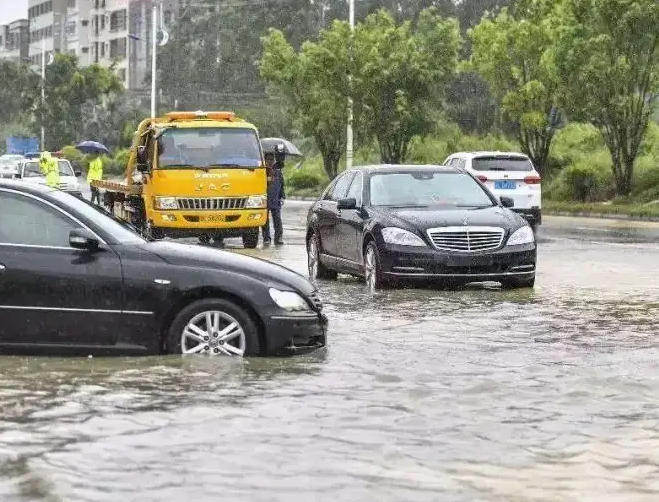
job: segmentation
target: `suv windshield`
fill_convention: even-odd
[[[420,207],[436,205],[450,205],[458,207],[488,207],[494,205],[490,197],[472,177],[465,173],[430,171],[415,171],[417,172],[379,173],[371,175],[369,184],[371,205],[380,206],[393,206]]]
[[[165,130],[158,140],[159,164],[160,169],[174,168],[223,167],[259,167],[261,163],[261,151],[259,141],[255,131],[248,128],[208,128],[172,128]]]
[[[23,170],[23,177],[42,177],[45,175],[41,172],[38,161],[33,161],[31,162],[25,162]],[[58,160],[58,164],[59,172],[60,176],[75,176],[74,172],[70,164],[67,160]]]
[[[512,155],[510,156],[490,156],[476,157],[472,159],[472,169],[479,171],[533,171],[533,166],[529,159],[525,157]]]

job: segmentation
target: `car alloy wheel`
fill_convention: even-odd
[[[365,277],[366,283],[369,289],[373,290],[377,289],[378,283],[378,264],[376,255],[374,247],[370,244],[367,248],[365,255],[364,264]]]
[[[181,335],[181,353],[186,354],[200,354],[234,356],[242,357],[246,349],[246,337],[244,329],[236,319],[225,312],[214,310],[198,313],[187,323]]]
[[[314,279],[318,278],[319,253],[318,250],[317,240],[315,236],[310,239],[308,247],[308,269],[310,278]]]

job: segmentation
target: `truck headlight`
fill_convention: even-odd
[[[270,288],[269,293],[272,299],[278,306],[287,311],[295,312],[296,311],[309,311],[312,309],[305,299],[295,292],[287,291],[282,291],[274,288]]]
[[[245,209],[259,209],[267,207],[267,195],[253,195],[248,197],[246,202]]]
[[[530,226],[524,226],[512,233],[507,242],[507,245],[517,245],[533,243],[535,241],[535,237],[533,231]]]
[[[156,209],[165,210],[174,210],[178,209],[178,205],[177,201],[175,197],[155,197],[155,205],[154,203]]]

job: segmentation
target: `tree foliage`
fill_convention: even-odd
[[[53,63],[46,68],[45,89],[45,107],[41,106],[39,99],[35,99],[36,107],[36,119],[33,124],[33,131],[37,134],[42,124],[46,130],[46,149],[55,149],[82,139],[82,125],[93,113],[93,107],[102,97],[114,92],[122,92],[123,88],[115,74],[109,69],[96,65],[80,68],[75,55],[57,54]],[[30,91],[38,95],[41,89],[37,86]]]
[[[612,157],[613,176],[618,195],[630,195],[635,162],[653,112],[659,90],[659,3],[655,0],[562,0],[556,4],[551,16],[551,21],[557,37],[553,53],[555,68],[561,87],[562,104],[573,119],[589,121],[599,128]]]
[[[281,31],[273,29],[263,41],[264,51],[260,66],[261,75],[273,88],[287,100],[289,110],[303,134],[313,137],[322,156],[325,169],[330,179],[337,174],[339,161],[345,147],[347,114],[346,97],[348,93],[348,76],[346,70],[350,65],[348,50],[349,27],[346,22],[335,21],[330,29],[324,30],[318,42],[306,42],[297,53]]]
[[[444,19],[432,8],[421,11],[416,27],[409,20],[397,25],[393,17],[385,9],[370,15],[355,29],[354,44],[354,99],[360,106],[363,123],[367,131],[377,139],[382,161],[386,163],[401,163],[407,156],[410,142],[413,137],[427,134],[433,127],[433,112],[440,108],[446,85],[451,81],[456,67],[460,40],[458,23],[453,19]]]
[[[492,91],[499,99],[504,112],[515,123],[519,142],[523,151],[531,158],[540,173],[545,173],[552,139],[560,122],[557,106],[558,80],[550,61],[549,55],[554,43],[552,27],[542,12],[518,8],[516,17],[504,8],[496,17],[483,19],[479,25],[468,32],[472,43],[472,52],[469,66],[477,71],[488,83]]]

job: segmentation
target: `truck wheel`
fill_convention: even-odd
[[[145,223],[144,228],[144,232],[146,237],[152,238],[156,240],[160,240],[164,238],[164,232],[162,229],[152,226],[151,222],[150,220]]]
[[[253,249],[257,247],[258,243],[258,228],[256,231],[252,230],[248,232],[243,233],[242,238],[244,248],[249,249]]]
[[[201,234],[198,239],[200,244],[205,245],[206,245],[210,244],[211,240],[211,236],[208,234]]]

